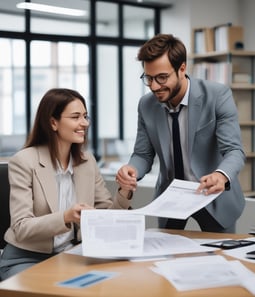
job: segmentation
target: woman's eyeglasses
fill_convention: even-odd
[[[90,116],[86,114],[87,115],[77,114],[72,114],[74,115],[66,116],[61,116],[64,118],[68,118],[76,121],[85,119],[86,121],[90,122],[91,120]]]

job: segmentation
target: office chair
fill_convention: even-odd
[[[8,177],[8,163],[6,162],[0,162],[0,250],[3,249],[6,244],[4,240],[4,236],[5,232],[9,226],[10,222],[9,203],[9,197],[10,189]]]

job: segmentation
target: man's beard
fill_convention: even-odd
[[[153,92],[158,98],[157,93],[164,92],[168,91],[169,92],[169,96],[165,99],[164,100],[160,100],[160,101],[165,103],[169,102],[177,96],[180,91],[181,87],[181,84],[178,82],[172,90],[171,89],[167,87],[163,87],[158,90]]]

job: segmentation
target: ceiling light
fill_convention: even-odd
[[[74,16],[83,16],[87,14],[88,13],[84,10],[77,9],[73,9],[61,7],[47,5],[34,3],[21,2],[16,5],[17,8],[24,9],[33,10],[50,13],[58,14],[62,14]]]

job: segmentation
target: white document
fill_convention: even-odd
[[[99,257],[119,257],[123,258],[138,257],[148,257],[170,255],[178,253],[198,252],[208,250],[208,248],[203,247],[187,238],[181,236],[165,234],[158,235],[147,234],[145,237],[145,215],[173,218],[185,219],[215,199],[220,194],[205,195],[196,193],[199,183],[175,179],[165,191],[156,199],[146,206],[138,209],[130,210],[104,209],[82,210],[81,217],[82,251],[84,256]]]
[[[201,246],[197,241],[180,235],[171,234],[162,232],[152,231],[146,230],[144,235],[143,250],[141,254],[130,257],[125,256],[125,250],[122,250],[122,258],[127,258],[133,260],[143,260],[161,257],[178,256],[182,254],[194,254],[192,255],[202,254],[206,255],[218,249],[213,248]],[[82,244],[79,244],[70,249],[65,251],[65,253],[73,254],[78,255],[84,255],[82,249]],[[104,257],[104,251],[100,250],[97,257]]]
[[[180,235],[176,235],[160,232],[145,231],[145,219],[144,215],[133,213],[132,211],[124,210],[93,210],[82,210],[81,216],[82,255],[99,258],[121,258],[125,259],[146,258],[150,258],[173,255],[185,253],[205,253],[214,249],[202,246],[191,239]]]
[[[227,261],[224,257],[217,255],[212,255],[214,256],[191,257],[167,260],[167,261],[156,262],[154,267],[150,268],[155,272],[163,276],[179,291],[194,290],[208,288],[218,287],[239,285],[249,289],[245,282],[246,279],[251,279],[254,277],[254,273],[246,268],[245,266],[238,261]]]
[[[123,210],[97,209],[93,210],[82,210],[81,215],[81,225],[82,247],[83,255],[94,257],[121,257],[124,255],[128,257],[142,254],[143,249],[145,226],[145,219],[144,215],[137,214],[133,214],[127,210]]]
[[[146,231],[144,241],[144,249],[143,253],[145,256],[156,255],[175,255],[188,253],[207,252],[214,250],[213,248],[204,247],[197,243],[193,240],[187,237],[180,235],[171,234],[162,232],[152,231]]]
[[[202,246],[191,239],[180,235],[171,234],[162,232],[152,231],[145,231],[144,242],[143,253],[138,257],[143,258],[150,258],[162,256],[175,256],[183,254],[195,254],[200,253],[205,255],[215,250],[214,248],[206,247]]]
[[[149,204],[144,207],[137,209],[131,211],[146,215],[152,216],[172,218],[181,219],[186,219],[194,213],[204,207],[218,197],[220,193],[207,195],[195,193],[197,188],[198,188],[199,184],[198,182],[194,182],[175,179],[173,181],[164,192]]]

